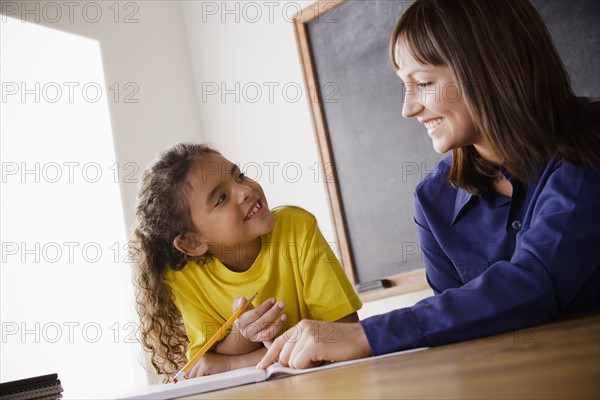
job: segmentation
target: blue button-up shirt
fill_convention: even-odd
[[[505,176],[513,185],[512,199],[495,193],[488,196],[474,196],[461,189],[454,189],[446,182],[452,159],[448,156],[417,187],[415,193],[415,220],[425,261],[427,280],[436,295],[419,302],[412,307],[397,310],[360,321],[375,355],[416,347],[432,346],[485,336],[546,322],[566,314],[600,310],[600,170],[552,161],[547,164],[537,184],[523,185],[504,171]]]

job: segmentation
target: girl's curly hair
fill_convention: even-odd
[[[181,270],[190,258],[176,249],[173,244],[174,238],[191,230],[192,226],[187,195],[187,176],[195,161],[206,154],[219,152],[203,144],[187,143],[177,143],[159,154],[158,158],[143,172],[138,193],[132,248],[138,253],[133,255],[136,308],[140,318],[141,343],[150,353],[152,365],[158,374],[164,377],[165,382],[185,365],[187,360],[185,354],[189,341],[186,335],[182,317],[172,300],[172,292],[163,279],[166,269]]]

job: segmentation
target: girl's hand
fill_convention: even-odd
[[[280,365],[301,369],[316,366],[328,361],[343,361],[371,356],[372,352],[362,327],[359,323],[336,323],[307,320],[303,320],[294,327],[285,332],[276,339],[258,365],[258,368],[264,369],[279,359]]]
[[[283,301],[277,302],[272,298],[267,300],[255,308],[251,305],[235,322],[235,328],[248,340],[254,342],[263,342],[268,347],[275,336],[278,334],[287,318],[286,315],[281,313],[285,306]],[[234,312],[246,303],[247,299],[243,297],[234,298]]]
[[[251,366],[255,366],[266,353],[266,349],[261,346],[261,348],[246,354],[238,355],[225,355],[212,352],[209,352],[203,355],[200,359],[192,368],[187,375],[188,378],[192,378],[209,375],[212,375],[227,371]]]
[[[231,370],[232,368],[231,363],[232,357],[209,352],[206,352],[192,368],[187,375],[187,378],[193,378],[202,376],[211,375]]]

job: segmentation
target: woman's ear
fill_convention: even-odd
[[[190,233],[185,234],[179,235],[173,240],[173,245],[181,252],[190,256],[195,257],[203,255],[208,251],[208,244],[199,241]]]

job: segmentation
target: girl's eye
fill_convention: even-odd
[[[245,175],[244,173],[240,173],[237,180],[238,180],[238,182],[243,180],[245,179]]]
[[[432,82],[419,82],[418,85],[420,87],[426,87],[432,84],[430,83]]]
[[[225,201],[226,197],[226,195],[224,194],[220,196],[217,200],[215,204],[215,207],[219,205],[223,202]]]

